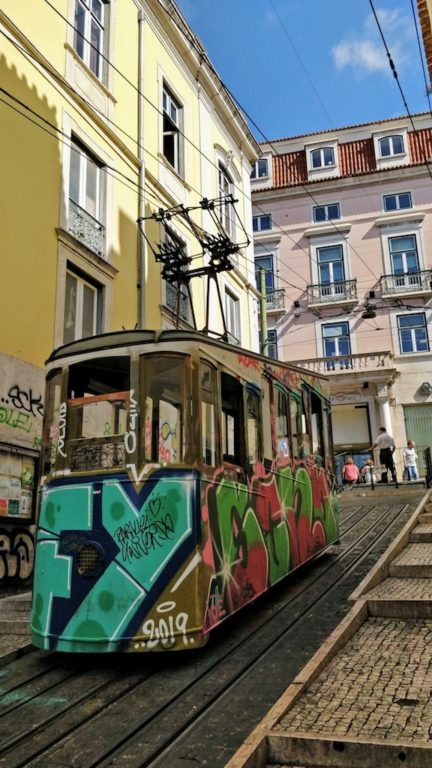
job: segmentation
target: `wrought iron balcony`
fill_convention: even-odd
[[[383,275],[380,279],[382,296],[385,297],[387,296],[402,295],[417,293],[428,294],[432,295],[432,269],[422,270],[409,272],[402,274],[395,274]]]
[[[307,298],[308,306],[327,305],[337,303],[351,303],[355,304],[357,301],[357,281],[354,279],[330,283],[324,283],[307,286]]]
[[[333,374],[360,372],[367,370],[370,372],[373,371],[391,368],[391,356],[388,350],[383,352],[374,352],[359,354],[330,357],[315,358],[306,360],[298,360],[294,363],[315,373],[321,373],[326,375]]]
[[[73,200],[69,198],[69,212],[68,231],[88,248],[99,256],[103,257],[104,251],[105,229],[103,225],[82,208]]]
[[[269,291],[266,295],[266,305],[267,311],[278,310],[284,310],[285,289],[276,289],[278,290]]]

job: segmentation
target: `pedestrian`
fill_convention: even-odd
[[[418,457],[415,450],[415,443],[411,440],[407,440],[407,447],[403,450],[404,473],[407,480],[418,480],[418,476],[417,461]]]
[[[395,443],[391,435],[389,435],[384,427],[380,427],[378,436],[377,436],[373,445],[364,452],[368,452],[372,450],[379,449],[379,454],[380,464],[386,468],[386,474],[390,470],[392,480],[397,487],[397,476],[393,456],[395,449]]]
[[[372,459],[367,459],[365,463],[361,470],[361,477],[364,483],[369,484],[375,484],[378,480],[374,463]]]
[[[348,457],[344,465],[342,472],[343,484],[354,484],[358,482],[359,478],[359,472],[357,467],[354,463],[352,457]]]

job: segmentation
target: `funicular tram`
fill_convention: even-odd
[[[252,353],[193,331],[140,331],[116,332],[73,342],[55,350],[48,360],[37,541],[31,626],[33,643],[40,648],[74,652],[142,651],[195,648],[206,643],[211,629],[338,539],[328,381],[294,366]]]

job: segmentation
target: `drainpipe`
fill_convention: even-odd
[[[140,219],[145,216],[145,165],[144,142],[144,49],[145,15],[144,11],[140,9],[138,15],[139,37],[138,87],[138,157],[140,162],[139,177],[139,194],[138,215]],[[145,227],[146,222],[142,222],[138,230],[139,235],[138,252],[139,263],[138,328],[143,329],[145,325],[145,306],[147,282],[146,242],[141,229]]]

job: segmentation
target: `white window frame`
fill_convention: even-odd
[[[345,282],[351,280],[350,270],[349,247],[347,240],[343,238],[338,234],[333,235],[312,237],[310,237],[310,250],[311,262],[312,282],[316,285],[320,284],[320,275],[318,255],[318,250],[327,247],[341,246],[342,250],[342,257],[344,268]]]
[[[240,306],[240,298],[229,288],[225,286],[225,321],[227,330],[240,344],[241,340]]]
[[[270,214],[258,214],[253,216],[253,231],[255,234],[261,232],[268,232],[272,230],[273,226],[272,215]],[[270,226],[268,227],[262,228],[262,219],[269,219]],[[254,227],[256,222],[256,228]]]
[[[310,164],[312,170],[316,170],[335,166],[335,155],[334,148],[330,145],[310,150]],[[325,153],[331,153],[331,162],[325,161]],[[318,156],[319,162],[316,164],[314,160],[316,156]]]
[[[391,257],[389,240],[394,237],[409,236],[414,235],[416,239],[419,271],[425,270],[425,264],[423,252],[423,246],[421,234],[421,221],[418,225],[403,226],[396,224],[387,227],[385,226],[380,226],[381,232],[382,247],[384,258],[384,264],[385,274],[393,274],[393,266]]]
[[[405,165],[409,163],[409,155],[408,132],[406,127],[403,127],[390,130],[383,130],[376,133],[372,134],[374,145],[375,156],[377,169],[379,169],[401,165]],[[404,150],[402,153],[396,153],[392,152],[388,155],[383,155],[381,149],[381,142],[386,139],[391,139],[395,137],[401,137],[403,142]]]
[[[263,179],[267,179],[269,176],[269,157],[263,157],[258,159],[257,159],[253,165],[250,179],[253,181],[259,181]],[[260,166],[263,171],[265,172],[260,172]]]
[[[428,330],[428,319],[425,311],[413,312],[415,311],[401,315],[400,313],[396,315],[396,319],[398,343],[398,352],[400,355],[421,354],[426,354],[430,352],[430,338]],[[412,317],[416,315],[422,315],[424,319],[424,328],[426,332],[427,346],[429,347],[425,350],[419,350],[416,348],[417,342],[415,335],[415,328],[410,329],[411,331],[411,339],[413,343],[413,351],[404,351],[402,348],[401,329],[399,323],[399,319],[402,317]]]
[[[355,321],[351,320],[349,316],[347,315],[340,318],[331,318],[329,317],[318,320],[314,323],[316,348],[318,352],[317,357],[324,357],[324,342],[322,326],[326,325],[337,324],[340,319],[340,322],[348,323],[348,326],[351,350],[350,355],[353,356],[357,354],[357,340],[355,332],[355,327],[354,325]]]
[[[400,210],[403,211],[412,209],[413,207],[412,193],[409,191],[404,191],[406,192],[392,193],[383,195],[383,211],[387,213],[394,213]],[[400,198],[403,196],[408,196],[410,204],[409,206],[400,206]],[[394,208],[387,209],[385,202],[391,198],[394,198],[396,204]]]
[[[317,223],[322,224],[328,221],[341,220],[341,212],[340,203],[336,202],[332,203],[328,203],[326,204],[313,206],[312,211],[312,218],[313,222]],[[329,207],[337,207],[338,215],[335,217],[330,218],[328,213]],[[323,209],[325,213],[325,218],[321,220],[317,220],[316,215],[317,210],[320,210]]]
[[[64,310],[63,319],[63,343],[66,343],[64,338],[66,323],[66,301],[67,279],[70,275],[76,282],[76,299],[74,311],[75,312],[73,338],[68,341],[77,340],[83,338],[84,304],[84,292],[85,288],[89,289],[93,294],[94,298],[92,330],[92,335],[102,331],[101,325],[102,297],[102,287],[94,283],[74,270],[68,265],[66,269],[65,282]]]
[[[309,180],[320,178],[335,177],[339,175],[338,141],[330,139],[305,145],[306,162]],[[333,163],[328,165],[321,165],[314,168],[312,158],[314,153],[319,152],[323,160],[324,158],[324,151],[331,148],[333,155]]]
[[[73,47],[77,55],[91,71],[97,79],[103,82],[105,78],[104,75],[105,68],[104,64],[105,48],[105,43],[107,20],[107,7],[108,3],[104,0],[75,0],[74,5],[74,28]],[[96,67],[92,66],[92,57],[95,52],[91,44],[92,40],[92,28],[94,27],[100,32],[100,43],[97,47],[96,60],[97,62]],[[77,31],[77,15],[78,8],[82,9],[84,16],[84,26],[82,33]],[[93,10],[94,3],[101,8],[101,17],[99,20]],[[81,45],[78,44],[78,35],[81,39]]]
[[[380,137],[378,140],[379,151],[379,155],[381,159],[397,156],[404,155],[406,152],[405,143],[404,139],[403,134],[389,134],[389,135]],[[396,151],[394,145],[396,139],[400,140],[402,145],[402,150]],[[387,141],[388,142],[389,152],[383,152],[383,142]]]
[[[162,154],[168,164],[177,174],[182,175],[184,170],[183,165],[183,127],[184,117],[183,112],[184,108],[181,102],[164,80],[162,87]],[[172,162],[165,147],[165,137],[172,136],[173,146],[173,155]],[[164,124],[167,120],[167,125]]]
[[[233,205],[231,202],[223,202],[224,197],[229,195],[233,196],[234,188],[234,183],[232,178],[224,163],[220,161],[218,163],[218,197],[222,200],[219,204],[219,220],[223,229],[230,239],[234,241],[235,235],[235,225]]]
[[[104,220],[103,209],[103,184],[102,175],[104,168],[103,163],[89,150],[79,141],[72,135],[71,145],[69,185],[69,196],[73,200],[71,193],[71,176],[73,157],[77,158],[78,162],[78,200],[74,200],[78,205],[97,221],[103,225]],[[96,167],[95,204],[95,212],[89,211],[87,207],[87,184],[90,162]]]

